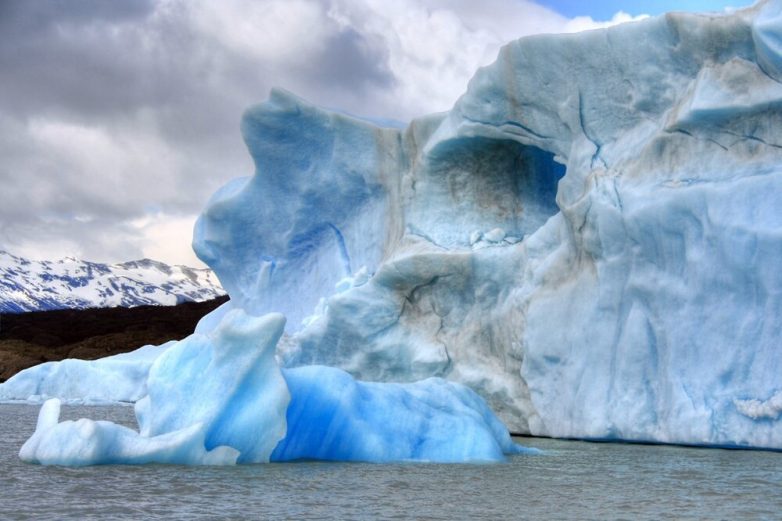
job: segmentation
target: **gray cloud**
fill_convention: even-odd
[[[150,88],[164,94],[164,86],[146,80],[149,76],[138,75],[139,70],[149,73],[151,63],[132,49],[139,47],[143,32],[138,29],[152,14],[152,4],[144,2],[73,2],[8,0],[2,3],[0,18],[0,66],[5,74],[0,90],[5,111],[23,116],[30,110],[68,112],[83,117],[110,112],[118,113],[146,101],[155,102],[155,96],[150,96]],[[109,10],[112,5],[120,7],[116,13]]]
[[[567,22],[561,16],[523,0],[491,0],[491,10],[476,11],[472,2],[432,0],[260,0],[224,0],[220,2],[169,0],[106,1],[98,0],[3,0],[0,4],[0,210],[0,248],[39,258],[72,255],[112,262],[150,254],[168,261],[189,261],[190,225],[210,194],[229,179],[253,172],[237,127],[244,108],[265,99],[271,86],[282,86],[319,104],[370,116],[399,118],[449,108],[476,67],[491,60],[514,26],[524,33],[555,29]]]
[[[393,86],[395,79],[387,65],[388,54],[380,38],[373,38],[360,34],[352,28],[346,28],[330,36],[318,56],[314,57],[313,63],[319,64],[315,67],[308,65],[302,72],[304,78],[322,87],[344,90],[346,86],[346,79],[351,78],[352,91],[364,93],[369,89],[387,89]]]

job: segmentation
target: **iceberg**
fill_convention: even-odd
[[[782,191],[781,1],[769,0],[726,15],[671,14],[580,34],[531,36],[503,47],[495,63],[479,70],[451,111],[415,119],[406,129],[382,128],[316,107],[281,90],[245,114],[241,129],[256,164],[256,176],[232,183],[212,199],[196,227],[194,250],[214,269],[238,306],[256,312],[280,310],[288,314],[290,340],[277,350],[286,367],[320,364],[338,367],[363,380],[401,382],[436,376],[465,384],[479,393],[514,432],[559,437],[782,448],[782,425],[772,404],[782,390],[780,341],[782,226],[777,197]],[[360,268],[371,276],[350,282]]]
[[[346,371],[320,366],[307,366],[283,371],[292,398],[287,413],[288,428],[285,438],[275,447],[271,461],[290,461],[303,459],[371,462],[424,461],[446,463],[503,461],[505,454],[538,453],[533,449],[526,448],[512,442],[508,431],[480,397],[467,387],[437,378],[432,378],[408,384],[357,382]]]
[[[71,404],[133,403],[146,395],[146,382],[150,368],[156,359],[177,342],[171,341],[159,346],[148,345],[131,352],[111,356],[96,360],[67,359],[59,362],[46,362],[17,373],[0,386],[0,401],[16,401],[43,402],[50,398],[58,398],[62,401]]]
[[[197,334],[211,335],[235,309],[257,316],[281,311],[288,319],[275,354],[292,397],[286,412],[295,416],[302,395],[327,408],[335,402],[374,418],[361,401],[413,395],[426,388],[425,404],[438,403],[442,380],[472,388],[513,432],[556,437],[782,449],[780,410],[782,355],[782,214],[777,206],[782,185],[782,0],[762,0],[753,7],[721,15],[671,14],[578,34],[529,36],[504,46],[495,63],[479,70],[451,111],[417,118],[405,128],[387,128],[315,106],[281,89],[272,90],[268,101],[245,112],[240,128],[256,167],[255,175],[230,182],[213,196],[195,226],[193,246],[231,295],[231,302],[200,322]],[[340,444],[315,453],[296,448],[312,435],[288,423],[289,438],[270,453],[296,457],[337,456]],[[463,406],[471,401],[460,387],[449,397],[447,410],[470,416]],[[339,387],[350,397],[347,405],[328,394]],[[315,389],[311,371],[334,387]],[[359,427],[339,415],[347,437]],[[386,434],[367,423],[367,432],[382,442]],[[9,395],[10,380],[0,390]]]
[[[285,318],[278,313],[253,318],[237,308],[226,314],[212,335],[194,334],[165,351],[152,365],[146,385],[149,393],[134,405],[139,431],[109,422],[84,419],[59,422],[60,400],[55,398],[43,403],[35,432],[20,450],[20,459],[32,463],[75,466],[118,463],[236,464],[309,459],[349,461],[434,461],[439,462],[502,461],[505,454],[532,452],[513,443],[506,429],[477,394],[463,386],[435,378],[412,384],[360,383],[340,369],[313,366],[281,371],[274,358],[276,344],[283,332]]]

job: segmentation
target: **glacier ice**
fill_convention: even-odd
[[[59,362],[46,362],[17,373],[6,382],[0,385],[0,401],[23,401],[40,402],[55,397],[69,404],[94,404],[123,402],[132,403],[142,398],[146,393],[146,383],[150,367],[159,356],[177,342],[171,341],[159,346],[148,345],[129,353],[124,353],[96,360],[67,359]]]
[[[99,464],[133,464],[156,463],[197,464],[231,464],[236,462],[238,452],[228,447],[218,447],[210,451],[205,448],[206,442],[205,426],[201,423],[196,423],[185,429],[149,438],[142,437],[135,430],[106,421],[95,421],[87,419],[59,422],[61,400],[53,397],[42,405],[35,431],[22,447],[19,454],[22,461],[47,465],[81,466]]]
[[[287,461],[303,459],[385,462],[412,460],[450,463],[477,461],[502,461],[505,454],[528,453],[536,452],[513,443],[506,428],[496,417],[481,398],[467,387],[436,378],[432,378],[408,384],[357,382],[344,370],[320,366],[305,366],[282,370],[292,397],[287,413],[288,428],[285,438],[278,444],[271,456],[272,461]]]
[[[35,432],[19,451],[22,460],[34,463],[77,466],[96,464],[129,463],[230,464],[309,459],[376,462],[409,460],[446,462],[501,461],[506,453],[533,452],[513,444],[507,430],[476,393],[463,386],[435,378],[412,384],[360,383],[340,369],[317,366],[280,370],[275,360],[275,347],[283,331],[285,318],[274,313],[257,318],[238,309],[227,312],[211,335],[195,333],[161,353],[149,371],[146,396],[135,403],[139,431],[105,421],[80,420],[59,422],[60,402],[56,397],[43,403]]]
[[[198,334],[210,334],[233,309],[256,315],[282,311],[289,321],[275,353],[286,375],[306,374],[314,364],[340,368],[359,380],[370,382],[413,382],[435,376],[472,387],[513,431],[546,436],[732,446],[782,448],[779,396],[782,391],[782,270],[782,214],[777,205],[782,188],[782,0],[764,0],[750,8],[723,15],[672,14],[580,34],[531,36],[506,45],[494,63],[479,70],[451,111],[415,119],[405,129],[386,128],[314,106],[282,90],[273,90],[268,101],[247,111],[242,122],[243,135],[256,166],[255,176],[235,180],[214,195],[197,223],[193,243],[196,253],[215,270],[232,301],[201,322]]]
[[[290,395],[274,359],[274,349],[284,326],[284,316],[272,313],[260,318],[250,317],[240,310],[233,310],[226,314],[210,335],[195,333],[165,350],[153,363],[146,382],[146,395],[135,403],[139,432],[113,423],[87,420],[58,422],[60,401],[56,398],[43,403],[36,431],[19,452],[23,460],[42,464],[83,465],[109,463],[146,463],[219,464],[268,461],[269,455],[285,432],[285,414]]]
[[[480,69],[452,110],[414,120],[406,129],[381,128],[324,110],[277,89],[264,104],[245,113],[242,129],[256,165],[256,176],[228,185],[208,206],[195,229],[194,248],[215,270],[238,306],[258,313],[279,309],[289,315],[289,338],[278,351],[286,367],[317,364],[340,367],[364,381],[413,381],[435,375],[476,389],[513,431],[549,436],[782,448],[782,425],[768,400],[782,390],[781,310],[782,213],[777,210],[782,186],[781,1],[767,0],[727,15],[670,14],[612,28],[570,35],[537,35],[505,45],[494,64]],[[363,266],[372,276],[363,284],[334,286]]]
[[[755,420],[764,418],[772,420],[777,420],[782,412],[782,391],[779,391],[767,400],[752,399],[744,400],[734,400],[737,410],[746,416]]]

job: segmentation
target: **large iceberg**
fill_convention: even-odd
[[[723,15],[671,14],[581,34],[530,36],[504,46],[495,63],[478,71],[452,110],[414,120],[405,128],[383,128],[353,117],[320,109],[280,89],[243,116],[242,132],[257,169],[254,176],[233,181],[214,195],[195,228],[194,249],[216,272],[232,300],[198,325],[205,335],[235,308],[253,315],[282,311],[288,318],[287,332],[277,346],[277,360],[293,375],[311,365],[337,366],[361,381],[412,382],[434,376],[472,387],[513,431],[543,436],[782,448],[782,269],[782,211],[782,0],[764,0],[750,8]]]
[[[216,271],[236,306],[256,312],[283,311],[289,318],[290,339],[279,352],[286,366],[320,364],[341,367],[362,380],[411,381],[432,375],[463,383],[478,391],[513,431],[549,436],[782,448],[782,424],[777,406],[782,370],[782,211],[782,1],[770,0],[728,15],[671,14],[583,34],[530,36],[504,46],[495,63],[478,71],[452,111],[415,120],[405,129],[382,128],[318,108],[278,89],[266,103],[247,112],[241,127],[257,168],[255,177],[233,182],[214,197],[196,227],[194,249]]]

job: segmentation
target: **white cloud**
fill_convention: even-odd
[[[144,238],[142,252],[144,257],[154,259],[165,259],[165,262],[172,264],[181,264],[193,267],[206,267],[203,263],[197,258],[190,247],[193,232],[194,222],[191,216],[174,216],[163,214],[153,214],[134,220],[132,224]]]
[[[500,47],[509,40],[533,33],[562,31],[568,21],[556,13],[533,3],[520,0],[490,0],[485,2],[430,0],[399,0],[392,2],[381,0],[334,0],[329,15],[343,23],[381,40],[388,53],[388,66],[395,80],[394,85],[385,91],[374,110],[376,116],[406,118],[449,109],[465,89],[470,78],[478,67],[492,63]]]
[[[563,32],[573,33],[588,30],[604,28],[623,23],[639,21],[650,17],[645,14],[634,16],[630,15],[622,11],[615,14],[609,21],[596,21],[589,17],[577,17],[568,21]]]
[[[126,128],[99,126],[88,126],[75,122],[69,122],[50,119],[33,119],[28,126],[28,137],[39,153],[49,163],[42,173],[46,176],[59,175],[49,180],[56,188],[70,190],[78,190],[91,202],[98,211],[107,204],[119,209],[126,207],[129,212],[136,206],[143,206],[151,186],[160,198],[169,198],[175,195],[177,176],[181,171],[183,165],[178,152],[167,145],[165,141],[155,134],[133,132]]]
[[[327,22],[324,3],[303,0],[280,0],[250,1],[245,0],[197,1],[183,4],[176,0],[169,0],[170,7],[179,6],[174,12],[178,14],[184,11],[192,28],[202,36],[211,37],[214,43],[223,47],[230,52],[238,53],[257,60],[258,65],[269,66],[301,61],[306,66],[306,59],[315,54],[332,29]]]
[[[632,19],[622,12],[606,23],[584,18],[570,20],[528,0],[225,0],[161,0],[127,10],[119,3],[95,13],[69,5],[40,7],[37,2],[17,2],[0,20],[0,180],[0,247],[39,258],[72,255],[100,261],[121,261],[143,255],[170,262],[193,262],[189,244],[193,221],[211,192],[233,177],[250,174],[252,166],[238,132],[239,118],[245,107],[263,100],[272,86],[284,87],[318,104],[368,116],[403,119],[451,108],[477,68],[493,61],[502,44],[527,34],[591,29]]]

